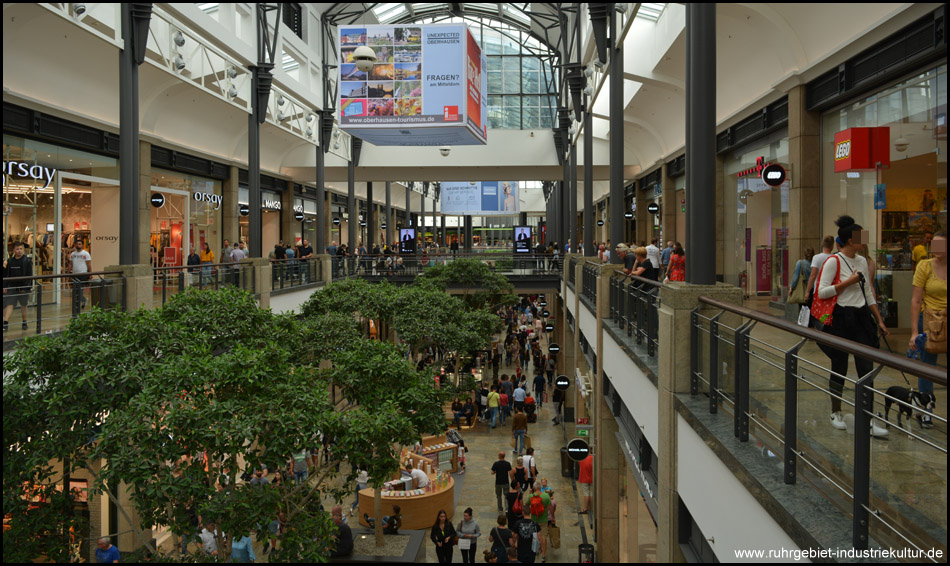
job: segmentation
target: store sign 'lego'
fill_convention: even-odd
[[[24,162],[8,161],[3,162],[4,186],[7,186],[7,177],[22,178],[27,178],[46,183],[41,187],[45,189],[49,187],[56,173],[57,169]]]
[[[890,143],[888,127],[862,127],[860,128],[850,128],[835,134],[834,139],[834,160],[836,173],[860,170],[874,170],[879,165],[885,167],[890,166]]]

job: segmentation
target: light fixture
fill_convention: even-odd
[[[449,155],[451,151],[451,147],[444,146],[439,148],[439,153],[444,157],[450,156]]]
[[[594,69],[593,65],[588,65],[585,69],[584,73],[588,78],[592,78],[594,74]]]
[[[615,6],[616,11],[620,13],[625,13],[627,10],[627,4],[625,3],[616,3]]]
[[[277,100],[278,107],[284,105],[285,101],[285,99],[282,95],[278,95]]]
[[[573,123],[572,123],[568,130],[570,135],[573,136],[576,134],[577,130],[576,125]]]
[[[910,143],[907,139],[902,137],[898,137],[898,138],[894,140],[894,146],[896,151],[901,152],[905,152],[908,148]]]
[[[593,92],[593,88],[592,85],[588,85],[583,89],[584,94],[588,96],[592,96]]]
[[[83,3],[73,3],[73,9],[75,16],[82,16],[86,11],[86,5]]]
[[[353,60],[356,66],[360,71],[369,72],[378,59],[374,51],[369,46],[359,46],[353,53]]]
[[[339,141],[336,141],[333,146],[333,148],[337,150],[340,149],[340,145]]]
[[[237,89],[233,85],[229,87],[228,92],[228,96],[233,99],[237,97],[238,93]]]
[[[311,137],[313,134],[313,129],[310,127],[308,127],[306,131],[306,135],[307,137]]]
[[[312,123],[314,119],[314,115],[311,113],[307,115],[306,119],[307,123]]]
[[[277,115],[277,120],[280,122],[284,121],[286,118],[286,116],[282,113],[284,112],[278,112]]]
[[[175,45],[179,47],[182,47],[185,43],[185,38],[182,32],[179,30],[173,35]]]
[[[229,78],[233,79],[237,77],[238,73],[237,69],[234,65],[230,65],[228,69],[228,74]]]
[[[178,54],[175,59],[174,63],[176,70],[180,71],[185,70],[186,64],[181,54]]]
[[[333,133],[333,137],[335,138],[339,138],[341,133],[339,129],[334,129]]]

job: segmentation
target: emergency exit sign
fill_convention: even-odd
[[[580,417],[576,418],[576,425],[590,425],[590,418],[588,417]]]

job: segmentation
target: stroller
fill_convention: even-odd
[[[535,399],[529,395],[525,400],[524,409],[527,419],[528,423],[536,423],[538,417],[536,411],[536,406]]]

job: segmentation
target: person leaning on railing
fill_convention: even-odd
[[[889,333],[877,307],[871,288],[867,261],[856,252],[861,243],[859,236],[864,229],[849,216],[843,215],[835,222],[839,227],[837,241],[840,247],[840,252],[829,257],[823,264],[818,278],[817,297],[826,300],[837,297],[830,321],[826,322],[822,330],[838,337],[847,339],[875,348],[879,347],[879,333],[886,337]],[[841,409],[841,398],[848,369],[848,353],[829,346],[819,345],[831,362],[830,386],[832,411],[831,423],[834,428],[842,430],[847,428]],[[874,368],[871,361],[855,355],[855,364],[859,378],[868,374]],[[887,436],[888,431],[872,420],[872,436]]]
[[[913,294],[911,304],[912,333],[909,342],[909,348],[913,351],[917,350],[917,337],[924,332],[928,332],[927,341],[931,351],[924,350],[920,352],[920,361],[936,367],[939,350],[946,352],[947,271],[946,238],[946,230],[935,233],[931,246],[932,258],[918,261],[913,281]],[[924,311],[934,313],[937,319],[943,318],[943,336],[931,336],[935,332],[924,328]],[[918,378],[918,391],[933,394],[933,382],[923,378]],[[921,419],[921,426],[932,427],[931,417],[925,414]],[[942,349],[939,344],[942,338]]]

